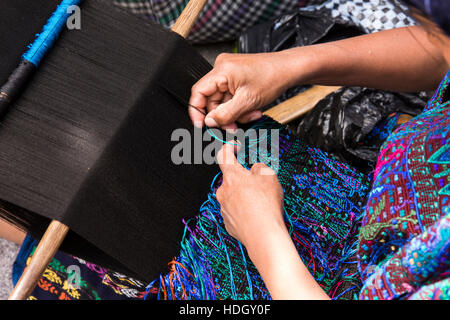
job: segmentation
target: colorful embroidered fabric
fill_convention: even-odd
[[[450,265],[450,214],[448,214],[428,228],[423,233],[418,236],[414,237],[391,257],[386,261],[375,267],[371,276],[365,281],[364,286],[361,292],[361,298],[366,299],[389,299],[398,298],[421,299],[450,299],[449,273]]]
[[[58,251],[52,260],[28,300],[134,300],[144,298],[145,286],[142,282],[119,273],[111,271],[73,256]],[[13,267],[13,281],[15,285],[19,279],[24,269],[29,263],[37,245],[37,241],[27,236],[20,250]]]
[[[416,292],[410,296],[409,300],[450,300],[450,279],[445,279],[438,282],[421,288]]]
[[[450,111],[449,92],[450,70],[423,113],[398,128],[383,145],[374,174],[374,179],[361,229],[358,253],[361,276],[365,283],[359,297],[363,299],[384,299],[420,297],[425,291],[419,294],[420,288],[433,286],[439,297],[448,296],[448,281],[441,281],[448,278],[450,270],[449,252],[450,248],[450,230],[449,226],[450,204]]]
[[[369,187],[366,177],[349,166],[334,159],[318,149],[307,146],[283,127],[268,118],[256,124],[255,129],[261,130],[259,141],[273,142],[270,129],[277,128],[280,136],[280,160],[277,174],[284,190],[285,221],[300,256],[322,288],[333,298],[349,298],[360,289],[360,280],[357,273],[356,256],[357,237],[362,210]],[[168,299],[270,299],[270,295],[255,267],[249,259],[243,246],[226,232],[215,195],[215,191],[221,183],[220,175],[212,182],[212,190],[196,218],[185,222],[186,226],[185,234],[181,242],[182,249],[178,257],[171,262],[171,271],[150,284],[147,291],[147,298]],[[273,157],[268,147],[267,152],[251,150],[238,154],[239,161],[248,168],[250,159],[258,161]]]

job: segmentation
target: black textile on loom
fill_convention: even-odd
[[[35,237],[40,238],[51,219],[56,219],[68,225],[71,230],[60,249],[91,262],[149,281],[167,270],[167,263],[178,254],[184,228],[183,217],[195,215],[208,193],[210,182],[219,169],[214,165],[174,165],[171,159],[171,149],[179,141],[171,141],[171,134],[177,128],[187,128],[193,137],[193,127],[189,119],[186,104],[193,84],[212,67],[179,35],[120,10],[107,1],[85,0],[81,7],[81,30],[65,30],[54,48],[44,60],[34,78],[3,120],[0,130],[0,197],[4,210],[0,210],[2,216],[28,231]]]

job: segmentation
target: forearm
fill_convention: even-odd
[[[448,68],[445,58],[441,51],[429,41],[427,32],[421,27],[409,27],[390,30],[328,43],[290,49],[279,53],[288,86],[300,84],[342,85],[347,86],[363,86],[387,90],[408,91],[433,90],[439,83]]]
[[[265,283],[273,299],[281,299],[286,300],[290,299],[303,300],[311,300],[328,299],[328,297],[311,275],[299,256],[295,247],[287,231],[280,228],[273,228],[272,233],[264,235],[264,239],[256,243],[250,244],[247,248],[250,258],[257,268]]]

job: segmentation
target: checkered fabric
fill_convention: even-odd
[[[157,20],[152,7],[152,1],[150,0],[113,0],[113,3],[118,6],[126,9],[135,14],[148,17],[155,21]]]
[[[239,33],[254,25],[296,10],[315,11],[328,15],[341,23],[355,26],[368,33],[417,24],[409,13],[408,7],[398,0],[209,0],[187,39],[194,43],[210,43],[236,39]],[[188,2],[188,0],[113,0],[116,5],[126,8],[136,14],[145,16],[167,27],[172,26]]]
[[[293,11],[307,4],[308,0],[209,0],[192,30],[188,40],[194,43],[205,43],[218,42],[236,39],[239,33],[256,24],[266,21],[271,18]],[[188,0],[114,0],[114,3],[119,6],[130,9],[133,13],[146,16],[159,23],[168,27],[172,26],[188,2]]]
[[[340,23],[357,27],[366,33],[370,33],[407,26],[416,25],[417,23],[412,17],[408,7],[400,1],[396,0],[330,0],[326,1],[316,1],[301,9],[303,11],[309,11],[322,12],[330,16]]]

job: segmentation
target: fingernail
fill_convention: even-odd
[[[212,118],[210,117],[206,117],[205,120],[205,124],[210,127],[218,127],[218,125],[216,121]]]
[[[237,128],[225,128],[225,131],[228,133],[235,134],[237,132]]]

